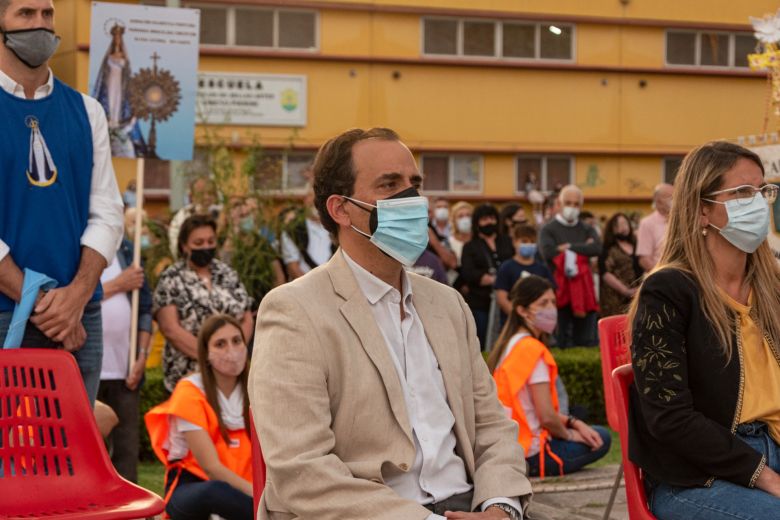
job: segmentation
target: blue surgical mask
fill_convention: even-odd
[[[524,258],[530,258],[535,256],[537,251],[537,245],[534,243],[525,243],[519,245],[517,250],[519,255]]]
[[[240,229],[244,232],[250,233],[255,231],[255,226],[254,217],[250,215],[250,216],[245,217],[240,220]]]
[[[140,243],[141,249],[147,249],[151,246],[151,242],[149,236],[145,234],[141,236]]]
[[[707,199],[702,200],[725,205],[729,221],[721,229],[711,223],[709,225],[718,230],[721,236],[736,247],[746,253],[753,253],[767,238],[769,227],[769,207],[766,199],[762,196],[757,194],[748,205],[742,205],[738,199],[731,199],[724,202]]]
[[[354,203],[362,209],[371,213],[369,220],[370,235],[352,226],[355,231],[369,239],[378,248],[392,258],[407,266],[412,266],[425,250],[428,244],[428,201],[426,197],[421,197],[415,188],[409,188],[386,199],[379,200],[374,205],[345,196],[344,198]],[[363,206],[371,206],[373,210],[369,210]]]

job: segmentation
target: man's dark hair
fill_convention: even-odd
[[[396,131],[386,128],[373,128],[368,130],[358,129],[351,129],[328,141],[319,149],[312,168],[313,176],[314,203],[319,215],[322,225],[335,237],[338,232],[338,225],[330,216],[327,209],[327,200],[332,195],[338,195],[351,196],[354,192],[356,174],[352,157],[352,148],[358,142],[369,139],[376,139],[392,141],[401,141]]]
[[[211,227],[216,234],[217,226],[215,220],[208,215],[193,215],[186,219],[182,224],[179,232],[177,244],[177,248],[180,258],[184,255],[183,247],[188,240],[191,233],[196,229],[203,227]]]

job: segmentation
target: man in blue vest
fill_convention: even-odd
[[[47,64],[60,42],[54,31],[54,8],[51,0],[0,0],[0,117],[4,135],[0,143],[0,345],[4,342],[15,305],[21,299],[25,270],[43,274],[56,281],[56,288],[38,293],[32,316],[24,332],[22,347],[64,348],[75,354],[90,400],[94,402],[99,382],[102,352],[100,275],[117,252],[122,234],[122,204],[111,161],[106,115],[98,102],[73,90],[54,77]]]

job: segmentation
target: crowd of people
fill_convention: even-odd
[[[59,348],[74,353],[88,401],[103,400],[120,419],[109,438],[113,461],[122,477],[137,480],[139,394],[156,324],[164,339],[163,372],[168,397],[144,416],[154,451],[166,467],[165,509],[173,520],[205,519],[214,514],[229,520],[252,519],[251,420],[260,438],[268,474],[259,509],[260,520],[331,518],[443,520],[538,520],[528,476],[563,475],[601,458],[611,447],[608,431],[572,413],[551,347],[596,346],[598,317],[627,312],[631,325],[633,371],[628,454],[642,468],[650,509],[660,519],[778,519],[780,488],[780,267],[766,240],[778,186],[766,183],[763,162],[752,151],[724,141],[705,144],[688,153],[673,187],[659,184],[653,195],[654,212],[635,225],[623,212],[612,215],[600,230],[577,185],[560,186],[545,200],[531,175],[527,182],[531,219],[521,203],[479,204],[421,196],[424,179],[410,150],[391,129],[349,130],[325,142],[312,165],[312,189],[301,206],[281,208],[274,223],[262,218],[257,198],[220,194],[210,178],[193,179],[189,202],[164,227],[145,219],[141,242],[147,269],[133,263],[134,195],[120,196],[112,166],[106,115],[99,103],[56,80],[47,64],[60,42],[54,32],[54,8],[49,0],[0,0],[0,119],[5,124],[0,157],[0,340],[5,348]],[[138,315],[132,316],[133,291],[139,291]]]

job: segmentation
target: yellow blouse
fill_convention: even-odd
[[[744,385],[741,413],[739,419],[739,423],[747,423],[760,420],[768,425],[770,434],[776,442],[780,442],[780,364],[774,355],[767,341],[750,315],[750,310],[753,299],[752,292],[749,298],[748,306],[743,305],[733,299],[721,290],[721,294],[725,301],[739,316],[741,328],[741,337],[743,357]]]

